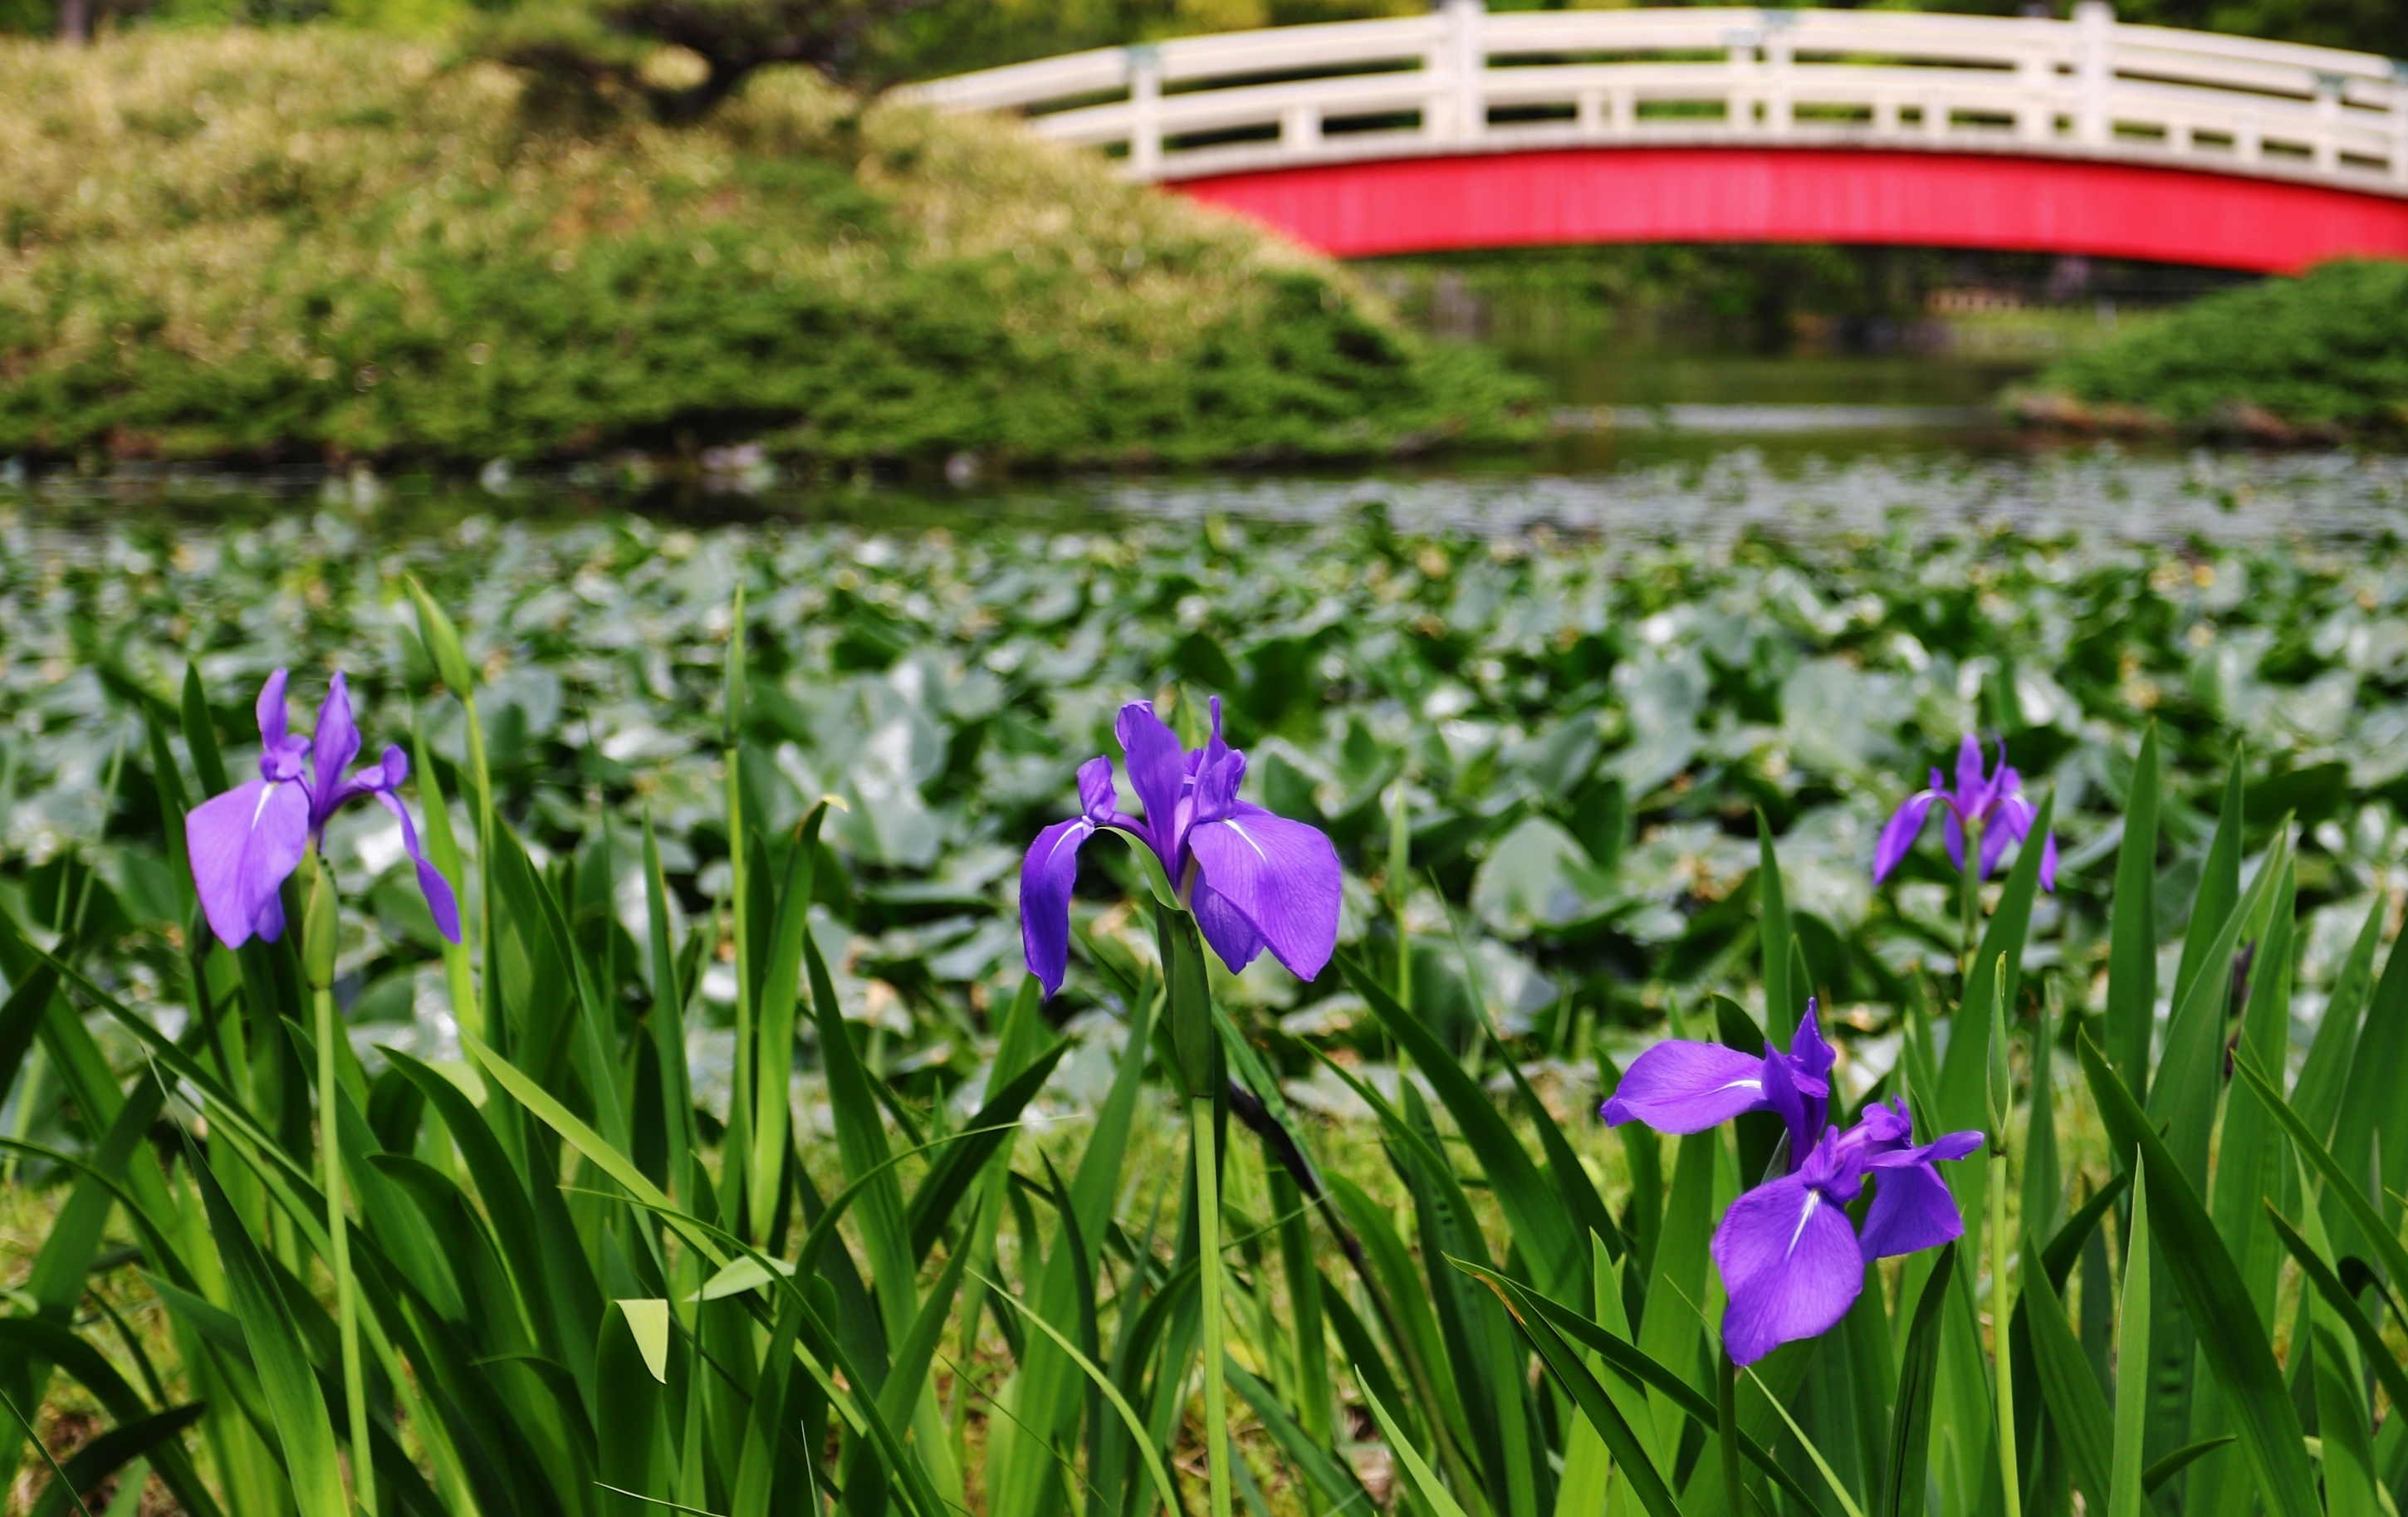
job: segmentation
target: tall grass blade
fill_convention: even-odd
[[[2244,1086],[2231,1091],[2218,1140],[2213,1195],[2214,1216],[2261,1320],[2272,1332],[2282,1251],[2267,1224],[2260,1198],[2281,1195],[2286,1169],[2283,1142],[2271,1113]],[[2269,900],[2266,925],[2257,940],[2236,1055],[2262,1069],[2288,1067],[2297,868],[2286,863]]]
[[[2210,1219],[2168,1149],[2087,1036],[2080,1041],[2083,1063],[2105,1124],[2119,1150],[2138,1152],[2150,1205],[2149,1224],[2164,1248],[2176,1286],[2189,1302],[2201,1354],[2214,1372],[2261,1497],[2274,1517],[2318,1517],[2319,1505],[2306,1461],[2299,1420],[2273,1357],[2269,1338]]]
[[[2291,1104],[2321,1142],[2330,1140],[2373,979],[2373,966],[2388,905],[2387,894],[2376,892],[2361,927],[2334,981],[2291,1095]]]
[[[2216,824],[2211,838],[2185,932],[2184,952],[2180,957],[2172,995],[2172,1005],[2181,1008],[2206,966],[2229,963],[2229,953],[2219,954],[2210,948],[2211,936],[2238,903],[2244,815],[2242,754],[2236,750],[2229,768]]]
[[[1435,1517],[1468,1517],[1464,1510],[1405,1436],[1381,1399],[1373,1393],[1358,1368],[1357,1377],[1376,1423],[1404,1475],[1407,1485]]]
[[[1505,1212],[1516,1245],[1539,1270],[1542,1284],[1551,1290],[1570,1291],[1581,1278],[1581,1239],[1560,1192],[1542,1176],[1489,1095],[1418,1018],[1398,1005],[1367,966],[1349,953],[1338,960],[1344,975],[1443,1102]]]
[[[2330,1145],[2361,1194],[2369,1192],[2376,1179],[2375,1147],[2380,1141],[2380,1173],[2386,1178],[2408,1175],[2408,954],[2396,940],[2371,996],[2331,1131]],[[2385,1204],[2385,1216],[2397,1220],[2397,1206]],[[2344,1251],[2355,1246],[2351,1239],[2336,1238]]]
[[[100,1433],[58,1467],[51,1485],[33,1507],[31,1517],[54,1517],[72,1503],[80,1510],[86,1510],[80,1493],[91,1491],[135,1461],[148,1458],[201,1419],[208,1409],[204,1404],[192,1403],[157,1412]],[[108,1510],[113,1517],[119,1508],[113,1504]],[[131,1482],[138,1493],[140,1481]]]
[[[1179,1513],[1183,1510],[1148,1427],[1110,1376],[1056,1327],[993,1281],[985,1281],[994,1297],[1010,1307],[1032,1328],[1046,1337],[1099,1392],[1111,1406],[1130,1434],[1167,1512]]]
[[[1888,1448],[1889,1453],[1876,1495],[1872,1517],[1924,1517],[1929,1467],[1928,1454],[1945,1311],[1961,1244],[1937,1250],[1935,1264],[1924,1282],[1903,1346]]]
[[[2241,823],[2238,792],[2228,789],[2226,818],[2220,825],[2186,939],[2186,960],[2194,950],[2215,968],[2182,979],[2166,1031],[2164,1054],[2153,1077],[2146,1113],[2153,1131],[2163,1131],[2168,1162],[2191,1195],[2205,1194],[2223,1063],[2228,1009],[2235,990],[2230,967],[2249,922],[2260,913],[2287,860],[2287,832],[2268,852],[2245,898],[2228,896],[2215,882],[2229,854],[2236,870]],[[2160,1277],[2153,1321],[2154,1389],[2146,1446],[2156,1455],[2187,1441],[2195,1425],[2219,1417],[2217,1381],[2199,1382],[2194,1371],[2200,1303],[2195,1293],[2180,1289],[2172,1272],[2179,1262],[2170,1248],[2155,1254]],[[2162,1197],[2153,1197],[2160,1226],[2168,1221]],[[2220,917],[2202,914],[2220,907]]]
[[[2265,1207],[2272,1228],[2301,1270],[2303,1279],[2314,1294],[2315,1309],[2330,1312],[2335,1324],[2347,1331],[2394,1407],[2408,1407],[2408,1372],[2333,1268],[2324,1251],[2315,1246],[2303,1231],[2310,1227],[2321,1232],[2313,1209],[2307,1211],[2301,1227],[2295,1228],[2268,1200]]]
[[[776,1210],[791,1129],[789,1091],[793,1075],[805,936],[809,934],[822,826],[828,808],[824,798],[810,809],[791,846],[785,878],[779,891],[764,973],[757,988],[752,1150],[749,1165],[751,1217],[767,1220]]]
[[[2235,1060],[2235,1078],[2256,1095],[2290,1138],[2299,1155],[2323,1178],[2327,1198],[2338,1202],[2346,1219],[2357,1226],[2362,1238],[2372,1246],[2386,1279],[2395,1281],[2408,1281],[2408,1250],[2387,1227],[2342,1161],[2315,1138],[2298,1113],[2278,1095],[2266,1076],[2246,1060]]]
[[[2020,1305],[2022,1319],[2028,1324],[2034,1364],[2049,1423],[2069,1462],[2071,1472],[2088,1502],[2104,1511],[2110,1499],[2114,1453],[2113,1413],[2096,1381],[2036,1243],[2027,1233]]]
[[[1992,916],[1979,941],[1966,982],[1965,999],[1954,1017],[1933,1101],[1940,1130],[1991,1129],[1988,1099],[1989,1049],[1994,1007],[2011,1014],[2020,983],[2020,966],[2038,886],[2041,848],[2021,847]],[[1948,1178],[1967,1224],[1967,1243],[1979,1257],[1988,1166],[1963,1164],[1951,1166]],[[2042,799],[2028,836],[2044,837],[2053,824],[2055,797],[2053,793]]]
[[[1282,1405],[1270,1388],[1233,1361],[1228,1367],[1228,1382],[1261,1422],[1290,1464],[1303,1476],[1318,1498],[1309,1510],[1314,1517],[1334,1517],[1342,1511],[1355,1517],[1370,1517],[1374,1509],[1369,1495],[1351,1467],[1328,1452],[1326,1438],[1315,1436]]]
[[[1703,1433],[1718,1432],[1721,1419],[1716,1401],[1602,1324],[1489,1267],[1455,1260],[1456,1267],[1485,1283],[1499,1297],[1519,1326],[1534,1331],[1541,1328],[1561,1335],[1569,1344],[1597,1355],[1616,1379],[1605,1388],[1617,1409],[1627,1414],[1632,1406],[1620,1388],[1662,1392]],[[1738,1443],[1740,1454],[1811,1511],[1818,1505],[1770,1452],[1742,1429]],[[1661,1464],[1661,1453],[1642,1448],[1653,1463]]]
[[[2145,1494],[2153,1495],[2191,1464],[2236,1441],[2236,1434],[2223,1434],[2193,1441],[2154,1462],[2142,1475],[2142,1485]]]
[[[208,1164],[196,1151],[187,1150],[188,1164],[207,1207],[210,1233],[223,1261],[236,1318],[239,1322],[281,1450],[293,1499],[301,1517],[347,1517],[348,1510],[332,1425],[289,1306]]]

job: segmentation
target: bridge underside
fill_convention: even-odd
[[[1197,199],[1244,213],[1334,256],[1358,257],[1514,246],[1641,242],[1822,242],[2044,251],[2281,273],[2344,255],[2408,256],[2408,199],[2278,179],[2071,159],[1938,151],[1791,148],[1655,147],[1490,152],[1282,168],[1186,180],[1176,187]]]

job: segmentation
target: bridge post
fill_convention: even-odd
[[[2106,148],[2112,141],[2109,97],[2113,80],[2114,9],[2107,0],[2082,0],[2075,9],[2076,45],[2076,85],[2078,107],[2075,115],[2075,140],[2086,146]]]
[[[1766,76],[1765,92],[1765,127],[1772,135],[1787,135],[1794,122],[1791,72],[1795,47],[1788,31],[1797,22],[1794,11],[1770,8],[1763,13],[1762,58]]]
[[[1734,132],[1751,131],[1755,124],[1755,103],[1759,93],[1754,77],[1757,74],[1758,50],[1764,40],[1761,27],[1730,29],[1724,34],[1729,81],[1726,93],[1726,127]]]
[[[2055,60],[2049,51],[2036,46],[2024,50],[2017,59],[2016,69],[2020,96],[2015,113],[2017,136],[2024,141],[2044,141],[2054,136],[2057,96]],[[2025,23],[2033,27],[2046,27],[2055,24],[2042,19]]]
[[[2408,183],[2408,63],[2392,60],[2389,102],[2391,116],[2391,146],[2389,176],[2395,182]]]
[[[1432,97],[1425,111],[1424,134],[1440,140],[1469,141],[1483,136],[1487,122],[1482,76],[1487,64],[1482,30],[1485,13],[1484,0],[1440,0],[1437,36],[1425,65],[1433,84]]]
[[[2316,76],[2314,111],[2316,122],[2317,136],[2312,146],[2313,162],[2318,171],[2330,172],[2339,167],[2338,132],[2341,122],[2342,95],[2347,81],[2343,75],[2319,71]]]
[[[1124,50],[1130,102],[1129,165],[1134,176],[1148,180],[1161,174],[1163,150],[1159,109],[1163,69],[1158,48],[1151,44],[1136,44]]]

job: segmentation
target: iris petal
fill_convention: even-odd
[[[1125,752],[1130,782],[1144,809],[1144,822],[1154,845],[1175,886],[1183,871],[1178,814],[1186,778],[1186,759],[1176,735],[1156,716],[1150,702],[1132,702],[1120,708],[1115,732]]]
[[[1636,1120],[1656,1131],[1676,1136],[1704,1131],[1738,1115],[1765,1108],[1764,1059],[1716,1044],[1667,1038],[1641,1053],[1622,1078],[1614,1095],[1601,1109],[1602,1118],[1612,1125]]]
[[[1817,1336],[1838,1324],[1862,1291],[1864,1269],[1857,1240],[1842,1205],[1799,1175],[1763,1185],[1734,1201],[1713,1238],[1712,1251],[1729,1297],[1722,1326],[1725,1344],[1735,1364],[1751,1364],[1784,1343]]]
[[[1334,951],[1342,898],[1342,870],[1333,843],[1318,830],[1245,803],[1236,803],[1225,816],[1192,826],[1187,840],[1207,883],[1248,921],[1273,956],[1300,980],[1311,980],[1320,973]],[[1241,763],[1234,752],[1215,771]]]
[[[389,788],[376,792],[379,801],[398,819],[406,851],[414,863],[416,874],[436,925],[447,941],[456,944],[462,941],[457,901],[450,882],[425,855],[408,810]]]
[[[1961,738],[1956,763],[1956,800],[1958,808],[1968,816],[1980,816],[1986,803],[1991,787],[1985,774],[1985,764],[1980,743],[1975,736],[1968,732]]]
[[[255,717],[264,745],[271,751],[279,749],[286,736],[289,719],[286,705],[286,691],[289,680],[288,671],[279,668],[272,673],[264,684],[255,703]]]
[[[1913,1252],[1960,1238],[1965,1228],[1952,1192],[1931,1165],[1917,1163],[1878,1168],[1875,1195],[1867,1215],[1860,1241],[1861,1258],[1866,1261]]]
[[[1873,880],[1878,884],[1902,862],[1926,826],[1929,810],[1936,797],[1935,792],[1928,790],[1911,797],[1899,807],[1885,825],[1877,841],[1873,864]]]
[[[2000,797],[1983,837],[1980,866],[1981,876],[1985,880],[1994,872],[2009,843],[2021,841],[2028,833],[2035,812],[2029,802],[2018,794]]]
[[[1245,915],[1206,881],[1199,880],[1193,894],[1193,909],[1201,935],[1233,973],[1240,972],[1263,952],[1264,940]]]
[[[362,744],[351,708],[345,676],[338,671],[333,678],[327,696],[321,706],[312,736],[311,773],[313,811],[312,830],[322,829],[337,806],[349,797],[342,793],[345,775]]]
[[[213,934],[228,947],[238,947],[255,936],[272,941],[280,936],[283,920],[278,890],[298,866],[308,843],[310,809],[306,788],[297,783],[256,780],[232,789],[194,808],[186,817],[187,847],[197,892]]]
[[[1112,766],[1108,756],[1098,755],[1080,766],[1077,778],[1083,813],[1090,821],[1101,825],[1108,823],[1115,813],[1116,796]]]
[[[1058,993],[1066,973],[1069,936],[1069,904],[1077,872],[1077,852],[1097,828],[1082,816],[1059,823],[1041,831],[1025,857],[1021,883],[1021,909],[1025,964],[1030,973],[1038,978],[1048,999]]]

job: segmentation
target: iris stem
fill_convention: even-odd
[[[1990,1154],[1988,1181],[1992,1267],[1992,1310],[1999,1449],[2006,1517],[2021,1517],[2016,1431],[2009,1338],[2013,1302],[2008,1275],[2009,1252],[2006,1224],[2006,1193],[2008,1182],[2007,1135],[2002,1125]]]
[[[362,1511],[373,1517],[377,1512],[353,1280],[349,1254],[343,1167],[340,1150],[336,1040],[339,1034],[331,988],[321,987],[314,990],[316,1033],[318,1050],[321,1138],[329,1241],[329,1263],[336,1288],[340,1356],[348,1410],[353,1497]]]
[[[1197,1178],[1205,1416],[1208,1449],[1208,1475],[1211,1517],[1231,1517],[1230,1451],[1226,1412],[1219,1195],[1214,1124],[1214,1100],[1209,1095],[1191,1096],[1190,1114]]]
[[[1738,1367],[1726,1348],[1722,1352],[1718,1386],[1718,1431],[1721,1471],[1726,1506],[1731,1517],[1745,1517],[1737,1412]]]

